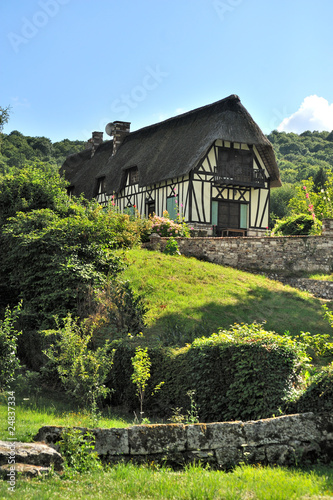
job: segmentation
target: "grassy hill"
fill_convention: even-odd
[[[126,253],[129,265],[124,274],[124,278],[130,280],[134,290],[142,296],[148,309],[146,316],[146,336],[156,336],[172,344],[182,340],[189,341],[194,337],[211,334],[221,328],[227,328],[234,323],[266,322],[266,329],[282,333],[288,331],[295,336],[302,331],[308,331],[313,334],[322,333],[332,333],[329,324],[324,321],[321,308],[322,302],[308,293],[297,290],[260,276],[183,256],[169,256],[156,252],[134,248]]]

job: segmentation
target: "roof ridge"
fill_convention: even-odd
[[[207,105],[202,106],[186,112],[173,116],[159,122],[154,123],[133,131],[129,133],[127,137],[132,136],[135,134],[167,123],[196,113],[203,110],[217,105],[224,102],[229,101],[233,101],[241,103],[239,96],[235,94],[232,94],[220,100],[214,102]],[[124,140],[125,141],[126,137]]]

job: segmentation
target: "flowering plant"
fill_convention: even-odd
[[[152,231],[158,234],[163,237],[190,237],[190,232],[185,222],[178,223],[171,220],[169,215],[167,211],[163,211],[163,217],[155,215],[150,217],[152,224]]]
[[[296,188],[296,196],[291,199],[288,205],[292,214],[301,214],[310,213],[314,223],[312,234],[318,234],[320,231],[320,220],[327,218],[333,218],[333,174],[329,173],[323,188],[319,190],[315,187],[313,180],[311,178],[302,182],[302,185]]]

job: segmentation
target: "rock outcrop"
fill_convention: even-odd
[[[63,458],[54,448],[39,442],[29,443],[25,443],[13,441],[0,441],[0,476],[5,478],[13,471],[32,477],[37,476],[47,473],[51,470],[51,466],[57,471],[61,471],[63,466]]]

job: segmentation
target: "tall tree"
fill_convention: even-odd
[[[8,106],[4,108],[0,106],[0,133],[2,132],[4,124],[6,124],[8,121],[9,120],[10,106]]]
[[[1,153],[1,143],[3,126],[8,122],[9,118],[10,107],[8,106],[5,108],[4,108],[0,106],[0,155]]]

